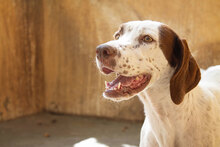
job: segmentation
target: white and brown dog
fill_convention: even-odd
[[[210,67],[200,75],[200,70],[195,60],[192,56],[185,40],[181,40],[176,33],[167,26],[159,22],[151,21],[132,21],[121,25],[119,29],[114,35],[115,40],[99,45],[96,50],[97,55],[96,60],[99,69],[103,74],[117,73],[117,77],[114,81],[106,83],[106,91],[103,93],[104,97],[115,101],[127,100],[137,94],[143,103],[146,117],[141,132],[140,147],[220,147],[220,66]]]

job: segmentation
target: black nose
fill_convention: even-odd
[[[116,54],[116,49],[108,45],[102,44],[98,46],[97,46],[96,50],[97,58],[100,59],[105,59],[110,57],[114,57]]]

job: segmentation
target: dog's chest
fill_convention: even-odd
[[[218,126],[220,126],[220,121],[217,121],[219,115],[214,115],[214,112],[209,112],[213,110],[205,109],[207,105],[200,105],[196,107],[188,104],[191,102],[185,102],[189,105],[184,106],[184,105],[174,107],[168,103],[160,104],[162,103],[153,103],[152,99],[146,97],[150,95],[145,92],[140,95],[139,96],[141,100],[144,104],[145,109],[146,119],[143,125],[141,133],[141,140],[148,140],[150,133],[151,135],[151,140],[155,140],[155,142],[166,140],[173,142],[173,146],[179,147],[192,146],[216,146],[218,143],[219,130]],[[205,104],[208,102],[201,101],[201,103]],[[190,100],[190,98],[185,98],[186,101]],[[148,144],[146,142],[142,144]],[[218,122],[218,124],[213,124]],[[217,117],[215,118],[212,117]]]

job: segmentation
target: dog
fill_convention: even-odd
[[[114,35],[114,40],[105,43],[96,47],[96,61],[98,69],[105,75],[116,73],[117,75],[116,79],[111,82],[106,82],[106,90],[102,93],[105,98],[115,101],[120,101],[127,100],[137,95],[144,105],[145,119],[141,130],[140,139],[140,147],[220,147],[220,65],[210,67],[202,72],[194,58],[191,54],[186,41],[180,38],[171,28],[164,24],[156,21],[144,20],[146,21],[132,21],[122,24]]]

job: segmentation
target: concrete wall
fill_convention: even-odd
[[[6,120],[14,118],[21,116],[35,113],[41,111],[44,107],[44,95],[43,64],[42,48],[43,38],[43,9],[41,1],[37,1],[32,0],[28,1],[20,0],[1,0],[0,3],[0,120]]]
[[[150,19],[163,22],[170,26],[183,38],[187,40],[192,51],[201,67],[205,68],[211,65],[220,64],[220,15],[219,11],[220,7],[220,1],[212,0],[195,0],[191,1],[177,0],[119,0],[31,0],[25,1],[11,0],[0,3],[0,33],[1,40],[0,49],[0,67],[1,71],[6,71],[0,73],[1,84],[0,87],[1,93],[0,106],[1,118],[5,119],[12,118],[41,110],[45,102],[45,109],[53,112],[114,118],[120,119],[139,120],[143,119],[143,107],[137,98],[125,102],[119,103],[111,102],[102,98],[102,92],[104,88],[104,80],[112,79],[112,77],[105,77],[100,74],[95,65],[95,49],[98,44],[111,40],[113,34],[121,23],[132,20],[141,20]],[[9,106],[11,112],[7,112],[4,107],[5,103]]]

